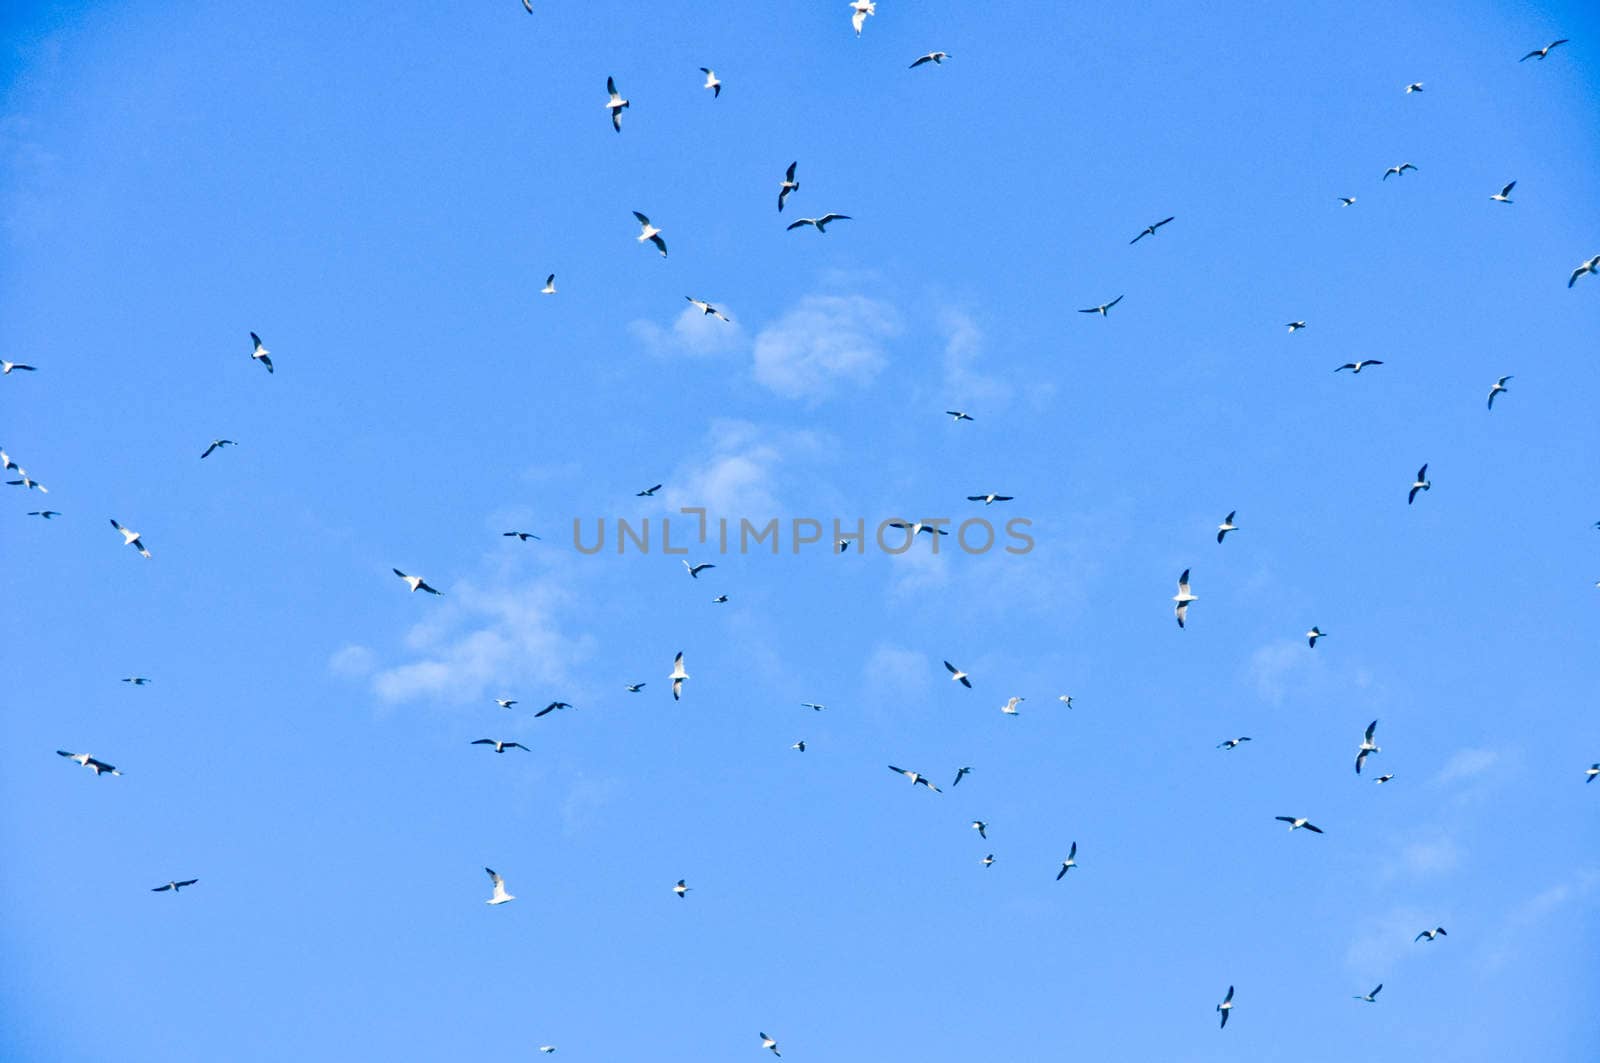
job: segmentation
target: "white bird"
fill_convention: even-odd
[[[726,603],[730,600],[726,594],[716,596],[712,600],[713,604],[721,604]]]
[[[917,772],[899,768],[888,764],[889,769],[906,777],[915,785],[922,785],[935,792],[943,792],[932,781],[925,776]]]
[[[1366,359],[1344,364],[1334,370],[1336,372],[1348,369],[1353,370],[1357,375],[1365,368],[1378,365],[1383,365],[1383,361],[1372,359]]]
[[[951,674],[952,681],[958,682],[969,690],[972,686],[968,674],[958,668],[946,660],[942,663]]]
[[[251,358],[262,363],[270,374],[274,372],[273,364],[269,356],[270,353],[256,333],[251,331],[250,335],[253,345]]]
[[[1234,523],[1234,519],[1237,511],[1231,511],[1217,529],[1217,542],[1221,545],[1226,534],[1230,532],[1238,530]]]
[[[193,879],[189,880],[173,880],[166,884],[151,889],[152,892],[157,892],[170,891],[176,893],[185,887],[191,886],[197,883],[199,879]]]
[[[809,225],[815,227],[819,233],[825,233],[827,225],[838,220],[854,220],[849,216],[830,212],[818,218],[801,218],[787,226],[786,230],[792,230]]]
[[[952,784],[952,786],[958,785],[964,776],[968,774],[973,770],[969,767],[959,767],[957,774]]]
[[[1219,1028],[1225,1028],[1230,1014],[1233,1007],[1234,987],[1231,984],[1223,1001],[1218,1005],[1216,1009],[1221,1015],[1221,1020]]]
[[[1375,1003],[1377,995],[1383,987],[1382,982],[1366,995],[1357,995],[1352,998],[1369,1003]]]
[[[1374,780],[1375,783],[1380,785],[1388,782],[1394,778],[1394,774],[1386,774],[1379,777]]]
[[[691,578],[698,579],[698,575],[703,571],[717,566],[713,563],[701,563],[697,565],[691,565],[687,559],[683,559],[682,562]]]
[[[995,502],[1001,502],[1013,500],[1015,496],[1005,496],[992,493],[981,495],[967,496],[968,501],[981,501],[987,506],[991,505]]]
[[[790,748],[803,753],[806,751],[806,742],[802,739],[793,744]]]
[[[1405,94],[1410,94],[1423,91],[1423,82],[1416,82],[1414,83],[1410,83],[1405,86]]]
[[[913,538],[916,534],[923,533],[941,536],[947,536],[949,532],[934,525],[924,523],[920,521],[909,523],[901,521],[891,521],[887,526],[901,530],[909,530]]]
[[[490,877],[493,884],[493,894],[485,903],[492,905],[498,905],[516,899],[514,895],[510,894],[507,890],[502,876],[492,869],[486,867],[485,870]]]
[[[850,7],[852,11],[851,22],[857,37],[861,36],[863,26],[866,18],[876,13],[876,5],[875,0],[851,0]]]
[[[986,840],[987,836],[986,834],[987,824],[985,821],[975,820],[971,824],[971,828],[977,830],[982,838]]]
[[[975,419],[964,411],[954,410],[947,410],[946,413],[951,416],[956,423],[965,420],[970,421]]]
[[[57,750],[58,755],[69,759],[91,770],[97,777],[106,773],[115,776],[120,776],[123,774],[113,766],[97,759],[87,753],[74,753],[66,751]]]
[[[926,54],[918,58],[908,68],[912,69],[930,62],[936,65],[941,65],[944,60],[951,57],[948,53],[941,51],[935,51]]]
[[[1318,639],[1326,636],[1327,633],[1321,632],[1319,626],[1313,626],[1306,634],[1309,646],[1314,648]]]
[[[509,742],[502,740],[485,738],[487,739],[474,740],[471,744],[480,744],[493,745],[495,754],[502,754],[506,749],[511,748],[520,749],[526,751],[531,751],[525,746],[517,742]]]
[[[1380,748],[1374,743],[1374,735],[1378,720],[1373,720],[1366,729],[1355,762],[1356,773],[1360,774],[1365,761],[1369,755],[1381,752]]]
[[[1340,199],[1342,207],[1347,207],[1356,203],[1358,197],[1337,197]]]
[[[983,858],[981,862],[985,868],[992,866],[994,859],[994,854],[990,853]]]
[[[238,444],[229,439],[214,439],[201,455],[202,460],[210,455],[213,451]]]
[[[140,534],[119,524],[115,519],[110,519],[111,525],[121,533],[125,544],[133,547],[144,557],[148,559],[151,555],[142,542],[142,538]]]
[[[1408,505],[1413,503],[1418,491],[1426,491],[1431,489],[1431,482],[1427,478],[1427,466],[1426,462],[1418,471],[1415,481],[1411,486],[1408,498]]]
[[[668,677],[672,683],[672,694],[675,701],[680,700],[683,681],[691,678],[684,669],[684,655],[681,650],[675,657],[673,671]]]
[[[713,316],[724,322],[729,322],[728,318],[714,306],[705,301],[686,296],[685,298],[702,311],[702,316],[708,315]]]
[[[1097,313],[1104,317],[1108,316],[1108,311],[1122,301],[1125,295],[1119,295],[1116,299],[1096,307],[1078,310],[1079,313],[1092,314]]]
[[[643,688],[648,684],[644,683],[638,683],[636,684],[626,684],[626,692],[635,693],[641,692]]]
[[[3,448],[0,448],[0,467],[7,471],[14,470],[21,471],[21,467],[5,452]]]
[[[1063,862],[1061,868],[1056,877],[1056,881],[1060,881],[1069,871],[1077,866],[1075,856],[1078,848],[1075,840],[1071,845],[1068,857]]]
[[[147,685],[152,681],[148,677],[138,676],[122,678],[122,682],[131,684],[135,686],[140,686]]]
[[[1401,176],[1408,170],[1418,170],[1416,166],[1408,162],[1388,168],[1385,172],[1382,180],[1386,180],[1390,175]]]
[[[778,1049],[776,1041],[763,1032],[758,1034],[762,1042],[762,1047],[771,1050],[775,1056],[781,1056],[781,1052]]]
[[[519,702],[514,699],[495,698],[495,703],[500,707],[504,709],[510,709]]]
[[[1070,695],[1061,695],[1057,697],[1059,701],[1063,702],[1067,709],[1071,709],[1074,698]]]
[[[1248,742],[1252,740],[1248,735],[1228,739],[1219,744],[1216,748],[1220,749],[1231,750],[1235,748],[1243,742]]]
[[[1137,235],[1134,239],[1130,241],[1130,245],[1138,242],[1147,236],[1151,236],[1155,235],[1158,229],[1174,220],[1174,217],[1169,217],[1148,226]]]
[[[1568,39],[1559,39],[1541,49],[1537,49],[1528,53],[1519,59],[1519,62],[1523,62],[1530,58],[1536,57],[1542,61],[1548,54],[1553,49],[1562,44],[1568,43]]]
[[[553,1053],[557,1051],[557,1047],[552,1045],[541,1045],[538,1050],[542,1053]],[[526,4],[528,0],[523,0]]]
[[[13,370],[22,371],[36,371],[36,367],[28,364],[16,363],[6,360],[0,359],[0,374],[6,375],[10,375]]]
[[[778,200],[778,211],[782,212],[787,196],[791,193],[798,190],[800,186],[795,177],[797,166],[797,161],[793,161],[787,168],[785,177],[780,184],[780,190]]]
[[[667,257],[667,248],[662,236],[662,230],[652,225],[648,217],[637,211],[633,211],[634,215],[641,225],[641,232],[636,238],[637,242],[643,243],[647,240],[654,243],[662,257]]]
[[[552,273],[547,276],[546,282],[540,293],[541,294],[550,295],[557,294],[555,283],[556,274]]]
[[[1430,942],[1434,941],[1438,936],[1448,936],[1446,930],[1442,927],[1437,927],[1432,929],[1421,931],[1414,939],[1414,943],[1425,939]]]
[[[1185,626],[1187,610],[1191,603],[1198,600],[1197,596],[1192,594],[1189,583],[1190,569],[1185,569],[1178,579],[1178,592],[1172,599],[1175,603],[1175,615],[1180,629]]]
[[[1021,697],[1013,696],[1002,706],[1000,711],[1005,714],[1014,716],[1019,714],[1017,707],[1026,697]]]
[[[1287,323],[1288,332],[1292,334],[1298,330],[1306,328],[1308,324],[1303,320]]]
[[[1300,829],[1306,829],[1314,833],[1320,834],[1324,833],[1321,829],[1310,823],[1306,818],[1300,817],[1278,816],[1274,819],[1289,823],[1291,832]]]
[[[820,712],[826,709],[825,705],[817,703],[806,703],[802,702],[800,706]]]
[[[1504,384],[1513,376],[1507,375],[1499,378],[1492,386],[1488,394],[1487,408],[1492,410],[1493,405],[1496,395],[1509,390]]]
[[[614,130],[621,133],[622,111],[630,106],[629,101],[623,98],[617,90],[612,76],[608,76],[607,87],[609,97],[605,106],[609,113]]]
[[[1582,263],[1574,269],[1569,279],[1569,290],[1578,278],[1586,273],[1600,274],[1600,254]]]
[[[702,88],[713,90],[714,99],[719,97],[722,84],[715,74],[710,68],[703,67],[699,69],[706,74],[706,80]]]
[[[1586,780],[1586,784],[1593,782],[1597,776],[1600,776],[1600,762],[1596,762],[1585,770]]]
[[[686,893],[691,891],[692,888],[686,886],[686,880],[680,879],[672,888],[674,893],[681,899],[685,898]]]
[[[423,577],[408,575],[397,569],[391,570],[407,584],[413,594],[420,590],[435,595],[442,594],[438,590],[426,583]]]
[[[1517,182],[1513,181],[1504,186],[1500,193],[1490,196],[1491,200],[1508,204],[1514,202],[1508,197]]]

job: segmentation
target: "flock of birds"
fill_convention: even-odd
[[[1177,579],[1177,592],[1172,598],[1177,626],[1185,628],[1191,607],[1199,601],[1186,568]],[[99,776],[121,777],[124,772],[90,753],[56,750],[59,755]],[[1375,740],[1377,719],[1366,727],[1354,755],[1354,772],[1360,776],[1369,759],[1383,752]],[[623,132],[623,114],[631,105],[608,76],[606,110],[613,130]],[[637,210],[638,243],[651,243],[663,258],[669,253],[663,230]],[[45,494],[49,491],[1,449],[0,464],[18,476],[5,483]],[[833,223],[852,219],[850,215],[832,212],[798,219],[786,227],[791,230],[809,227],[824,235]],[[690,678],[682,651],[677,653],[667,676],[673,700],[680,700]],[[783,212],[790,196],[800,191],[796,162],[789,163],[779,184],[776,210]],[[517,900],[500,873],[486,867],[492,891],[485,904],[499,906]],[[146,559],[153,557],[141,534],[112,518],[109,522],[125,544]],[[877,8],[875,0],[851,0],[851,24],[858,37]],[[443,593],[423,577],[394,568],[393,573],[412,592],[438,596]],[[271,374],[276,371],[269,350],[257,333],[251,331],[249,357]],[[928,774],[890,764],[888,769],[932,793],[944,792]],[[484,736],[469,744],[489,747],[494,754],[531,750],[520,742]],[[1290,831],[1321,835],[1325,831],[1304,815],[1276,816]],[[1409,486],[1408,505],[1432,487],[1425,462]],[[1077,868],[1078,843],[1073,839],[1054,876],[1058,882]],[[1568,279],[1569,289],[1586,274],[1600,274],[1600,254],[1577,265]],[[893,526],[915,535],[947,535],[945,530],[919,522],[895,522]],[[1230,985],[1216,1009],[1224,1029],[1235,1009],[1235,987]],[[703,315],[728,323],[728,317],[712,303],[692,296],[684,296]],[[973,689],[972,675],[949,661],[942,662],[951,680],[966,689]],[[1217,544],[1241,530],[1234,510],[1216,527]],[[1385,363],[1376,359],[1363,359],[1339,365],[1334,372],[1350,371],[1355,376]],[[1142,228],[1129,244],[1154,237],[1177,218],[1169,216]],[[909,67],[939,66],[952,57],[945,51],[931,51],[915,59]],[[151,890],[176,894],[199,883],[199,878],[173,879]],[[711,67],[702,67],[703,87],[719,99],[724,85]],[[1078,312],[1104,318],[1124,300],[1121,295]],[[1509,374],[1498,378],[1488,390],[1487,406],[1492,411],[1497,397],[1508,392]],[[1544,60],[1555,49],[1570,42],[1563,38],[1526,54],[1519,61]],[[1014,496],[989,492],[965,496],[986,506],[1012,501]],[[34,365],[0,359],[0,375],[36,372]],[[1382,173],[1383,181],[1419,170],[1412,162],[1401,162]],[[1432,942],[1447,936],[1444,926],[1420,930],[1413,942]],[[229,438],[212,439],[199,458],[238,444]],[[1230,752],[1253,740],[1243,735],[1220,741],[1216,748]],[[684,561],[688,576],[696,580],[715,564]],[[573,706],[557,699],[533,714],[538,719]],[[1516,181],[1511,181],[1489,199],[1509,206]],[[999,711],[1015,718],[1025,698],[1013,695]],[[761,1047],[781,1057],[778,1042],[763,1031],[758,1033]],[[1329,634],[1314,625],[1305,634],[1310,649]],[[681,900],[693,889],[682,877],[669,888]],[[1380,984],[1353,999],[1373,1005],[1384,985]],[[524,542],[541,539],[536,533],[514,530],[501,533]],[[980,818],[969,825],[987,842],[989,824]],[[958,787],[973,768],[957,767],[950,788]],[[540,294],[557,295],[555,273],[550,273]],[[519,700],[508,697],[493,699],[499,708],[513,711]],[[1600,777],[1600,761],[1584,771],[1587,784]],[[61,515],[57,510],[40,510],[27,513],[49,521]],[[946,410],[956,423],[975,419],[963,410]],[[134,676],[121,680],[136,687],[150,684],[150,677]],[[659,483],[637,492],[637,497],[651,497],[664,486]],[[624,687],[629,694],[643,692],[646,682],[629,682]],[[1290,335],[1308,327],[1305,320],[1287,322]],[[1407,95],[1424,91],[1422,81],[1405,85]],[[826,705],[805,701],[801,707],[820,713]],[[1338,197],[1343,208],[1355,205],[1356,196]],[[993,867],[995,853],[983,855],[981,866]],[[803,738],[790,747],[803,754],[808,748]],[[1394,779],[1392,773],[1374,779],[1380,786]],[[1073,697],[1061,694],[1058,699],[1071,709]],[[836,542],[841,552],[850,545],[847,538]],[[540,1052],[555,1052],[554,1045],[540,1045]],[[531,14],[531,0],[521,0]],[[726,603],[726,594],[712,600]]]

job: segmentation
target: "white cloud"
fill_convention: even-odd
[[[629,330],[652,354],[661,355],[715,356],[742,349],[747,343],[737,318],[729,307],[714,304],[731,322],[721,321],[692,305],[686,305],[667,328],[647,319],[630,322]]]
[[[757,381],[778,394],[793,398],[819,397],[828,394],[839,381],[864,386],[870,383],[888,360],[881,344],[901,331],[897,316],[888,304],[860,295],[814,295],[803,298],[800,303],[758,334],[754,344],[754,371]]]
[[[743,420],[720,420],[713,423],[708,456],[674,475],[674,485],[663,494],[670,507],[705,507],[708,519],[745,516],[762,522],[780,515],[774,488],[781,468],[788,462],[816,451],[821,443],[813,433],[768,429]]]
[[[1437,785],[1468,780],[1484,774],[1494,768],[1501,758],[1499,751],[1487,749],[1464,749],[1453,755],[1433,781]]]
[[[980,405],[1002,401],[1010,397],[1011,388],[1001,380],[978,372],[975,367],[981,359],[983,351],[983,335],[973,318],[964,312],[948,310],[941,314],[941,323],[948,333],[943,360],[946,401],[959,404]]]
[[[351,644],[343,647],[332,655],[328,662],[328,667],[334,674],[350,678],[359,678],[370,674],[376,666],[376,656],[370,648],[361,645]]]
[[[1406,869],[1416,875],[1440,873],[1452,870],[1460,863],[1460,849],[1451,838],[1445,837],[1413,843],[1404,847],[1401,852],[1401,859]]]
[[[1285,640],[1261,647],[1251,655],[1248,671],[1259,696],[1269,704],[1280,705],[1292,691],[1302,687],[1321,670],[1321,660],[1299,640]]]

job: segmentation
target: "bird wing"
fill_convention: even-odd
[[[1304,828],[1314,833],[1323,834],[1324,832],[1319,828],[1309,822],[1304,825]]]
[[[614,81],[614,77],[608,75],[607,86],[608,93],[612,95],[618,95]]]
[[[1157,229],[1175,220],[1175,216],[1170,216],[1158,222],[1151,226],[1152,229]]]
[[[495,739],[487,739],[474,740],[469,744],[488,744],[493,745],[497,743]]]
[[[1428,464],[1425,463],[1419,470],[1417,476],[1417,480],[1420,482],[1425,481],[1427,472]]]
[[[520,743],[516,742],[504,743],[503,748],[514,748],[521,749],[525,751],[531,751],[527,747]]]
[[[924,55],[913,62],[909,68],[912,69],[931,61],[933,57],[930,55]]]
[[[503,885],[503,880],[501,876],[493,870],[486,867],[485,870],[494,885],[498,887]]]
[[[802,218],[787,226],[785,231],[790,231],[808,225],[816,225],[816,220],[808,218]]]
[[[1516,181],[1512,181],[1503,188],[1501,194],[1503,196],[1508,196],[1517,183]]]
[[[1292,824],[1295,822],[1295,817],[1281,816],[1276,816],[1275,819],[1279,821],[1288,822]]]
[[[160,892],[170,890],[174,888],[173,883],[165,884],[159,887],[152,888],[151,892]]]
[[[667,254],[667,247],[660,233],[656,233],[649,238],[651,243],[655,245],[664,258]]]
[[[1358,775],[1361,773],[1364,762],[1370,751],[1366,749],[1360,749],[1355,761],[1355,770]]]
[[[195,879],[191,880],[184,880],[176,882],[176,886],[183,887],[191,886],[197,883],[199,879]]]
[[[1058,873],[1056,877],[1056,881],[1060,881],[1065,874],[1068,868],[1064,862],[1061,869]]]
[[[251,339],[255,348],[260,349],[263,345],[259,336],[252,331],[250,334]]]
[[[1373,738],[1378,721],[1374,719],[1365,730],[1365,738],[1369,741]]]
[[[637,211],[632,211],[633,214],[642,226],[649,226],[650,224],[648,217]]]

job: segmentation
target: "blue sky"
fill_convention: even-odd
[[[845,2],[622,6],[609,13],[508,0],[464,5],[11,4],[0,16],[0,357],[40,367],[0,378],[0,442],[51,494],[5,488],[0,731],[0,1057],[33,1060],[526,1058],[554,1043],[563,1059],[757,1060],[764,1029],[791,1059],[1281,1058],[1575,1059],[1593,1052],[1597,982],[1595,722],[1600,277],[1566,278],[1600,248],[1600,15],[1584,4],[1144,5],[1136,12],[884,0],[856,40]],[[572,520],[661,518],[688,504],[750,518],[971,517],[988,490],[1017,496],[989,516],[1033,521],[1032,553],[724,556],[696,582],[662,554],[580,556]],[[1180,632],[1168,601],[1185,567],[1200,598]],[[53,750],[92,751],[128,773],[98,780]],[[636,245],[635,209],[664,228],[670,257]],[[632,102],[619,137],[603,111],[608,74]],[[1383,749],[1358,779],[1350,762],[1371,718]],[[830,210],[854,216],[822,235],[783,226]],[[143,532],[152,560],[120,546],[109,517]],[[445,596],[407,595],[393,568],[424,574]],[[680,649],[693,678],[675,705],[665,679]],[[802,186],[777,215],[777,182],[794,159]],[[489,909],[485,864],[520,898]],[[928,772],[945,792],[910,787],[886,763]],[[1424,461],[1435,486],[1408,508],[1405,489]],[[272,348],[273,376],[248,359],[250,330]],[[696,319],[685,294],[714,302],[734,323]],[[1277,814],[1309,815],[1327,834],[1287,833]],[[1222,1033],[1212,1009],[1233,983],[1237,1012]],[[1573,39],[1541,63],[1516,58],[1561,36]],[[173,877],[201,879],[178,897],[147,892]],[[1331,369],[1362,357],[1386,362],[1356,378]],[[947,681],[943,658],[973,674],[972,691]],[[1232,509],[1241,528],[1219,547],[1214,527]],[[531,746],[495,757],[478,737]],[[1108,319],[1077,314],[1122,293]],[[1080,868],[1052,878],[1073,840]]]

